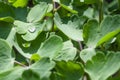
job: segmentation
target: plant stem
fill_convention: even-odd
[[[103,19],[103,0],[99,0],[99,22],[100,24]]]
[[[23,67],[27,67],[27,66],[17,61],[14,61],[14,63],[19,65]]]
[[[83,49],[81,41],[78,41],[80,49],[80,51]]]
[[[53,18],[52,16],[53,20],[52,27],[52,32],[54,32],[54,16],[55,10],[54,12],[55,8],[55,4],[54,0],[52,0],[53,10],[52,9]]]

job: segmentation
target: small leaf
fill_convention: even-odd
[[[86,63],[87,61],[92,59],[92,57],[96,55],[95,49],[93,48],[86,48],[88,49],[84,49],[80,52],[80,56],[82,60]]]
[[[42,20],[45,15],[47,11],[48,7],[49,6],[45,3],[41,3],[37,5],[36,5],[32,8],[28,14],[27,19],[28,22],[37,22],[41,20],[41,18]],[[41,9],[41,7],[42,7],[42,8]]]

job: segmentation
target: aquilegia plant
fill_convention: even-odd
[[[0,0],[0,80],[120,80],[120,0]]]

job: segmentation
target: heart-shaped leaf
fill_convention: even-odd
[[[13,53],[12,49],[5,40],[1,39],[0,40],[0,73],[10,69],[13,67],[14,63],[14,58],[12,57]]]
[[[48,7],[47,3],[43,2],[44,3],[41,3],[33,7],[28,14],[27,19],[28,22],[37,22],[41,20],[41,18],[42,20],[45,15],[47,11]]]
[[[58,30],[59,29],[66,35],[70,38],[76,41],[82,41],[83,40],[82,35],[82,30],[76,29],[76,26],[78,26],[76,21],[76,23],[75,23],[71,21],[67,21],[69,22],[67,23],[66,24],[61,21],[60,17],[56,12],[54,20],[56,25],[57,25]],[[72,32],[72,33],[71,34],[71,32]]]
[[[106,56],[100,53],[96,53],[98,54],[91,59],[93,60],[91,60],[86,63],[85,72],[88,73],[89,77],[90,75],[91,80],[105,80],[112,75],[117,71],[119,70],[120,66],[120,52],[109,52]]]

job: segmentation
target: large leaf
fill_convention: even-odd
[[[44,32],[42,33],[34,40],[30,42],[28,42],[22,39],[23,38],[19,35],[16,35],[14,43],[15,48],[17,49],[19,53],[25,57],[30,58],[31,58],[32,54],[36,53],[40,47],[41,43],[46,39],[46,36]],[[38,44],[38,42],[39,42],[39,43]]]
[[[62,39],[58,36],[52,36],[44,42],[41,46],[37,53],[42,57],[48,57],[52,59],[58,54],[61,49],[62,49],[63,45]]]
[[[62,60],[66,61],[73,60],[75,58],[77,51],[78,50],[74,47],[73,46],[72,42],[71,41],[68,41],[64,42],[64,45],[62,49],[59,53],[54,59],[58,61],[62,61]]]
[[[55,67],[55,64],[52,60],[51,62],[49,58],[42,58],[41,60],[37,62],[30,66],[30,69],[34,72],[38,74],[39,74],[39,75],[41,79],[39,80],[49,80],[49,79],[51,72],[50,70],[53,69],[54,65]]]
[[[12,50],[8,44],[5,40],[0,39],[0,73],[7,70],[12,68],[14,64],[14,58],[12,56],[13,53]]]
[[[7,39],[12,29],[12,24],[5,22],[0,22],[0,38],[5,39]]]
[[[70,38],[76,41],[82,41],[83,40],[82,35],[82,30],[76,29],[77,25],[78,24],[71,21],[67,21],[69,22],[67,23],[66,24],[62,22],[58,14],[56,12],[54,20],[56,25],[57,25],[58,30],[59,29],[66,35]],[[74,24],[73,25],[73,23],[74,23]]]
[[[25,70],[22,75],[23,80],[40,80],[40,76],[36,73],[31,70]]]
[[[28,11],[27,7],[23,8],[14,8],[13,6],[13,8],[15,15],[15,20],[26,21],[27,21],[26,16],[27,18]]]
[[[14,68],[5,72],[1,73],[0,74],[0,80],[16,80],[20,78],[21,78],[22,74],[22,72],[26,69],[21,67],[17,67],[15,68]]]
[[[0,38],[7,40],[11,47],[13,46],[14,37],[16,32],[16,31],[12,24],[10,23],[4,22],[0,22]]]
[[[70,61],[69,62],[65,62],[63,61],[61,62],[57,62],[56,67],[55,68],[57,72],[59,77],[60,77],[60,80],[82,80],[82,75],[83,77],[84,72],[80,64],[75,63]]]
[[[86,63],[85,72],[88,73],[89,77],[90,75],[91,80],[105,80],[119,70],[120,66],[120,52],[115,52],[117,53],[113,52],[109,52],[106,56],[104,55],[105,54],[99,53],[95,56],[91,59],[93,60],[91,60]]]
[[[51,72],[50,70],[53,69],[54,65],[55,67],[55,63],[53,61],[49,61],[51,60],[47,58],[42,58],[42,59],[35,63],[29,66],[23,67],[16,67],[10,70],[0,73],[0,80],[29,80],[27,79],[32,80],[49,80],[49,79]]]
[[[15,16],[11,7],[11,6],[8,5],[2,2],[0,2],[0,6],[3,6],[1,7],[0,8],[0,17],[8,17],[9,16],[14,17]]]
[[[48,7],[47,3],[41,3],[37,5],[32,8],[28,14],[27,19],[28,22],[37,22],[41,20],[45,15],[47,11]]]
[[[87,45],[87,46],[91,48],[91,47],[94,48],[97,46],[98,46],[112,38],[120,32],[120,19],[119,21],[120,17],[120,16],[115,16],[111,17],[113,16],[109,16],[105,18],[100,25],[100,27],[97,21],[95,20],[90,20],[84,27],[84,32],[83,30],[84,34],[84,39]]]
[[[24,34],[22,36],[24,40],[29,41],[35,40],[37,36],[41,33],[45,25],[44,21],[42,24],[42,22],[36,23],[27,23],[19,21],[15,21],[14,24],[15,26],[16,24],[16,27],[17,33],[22,34]]]

